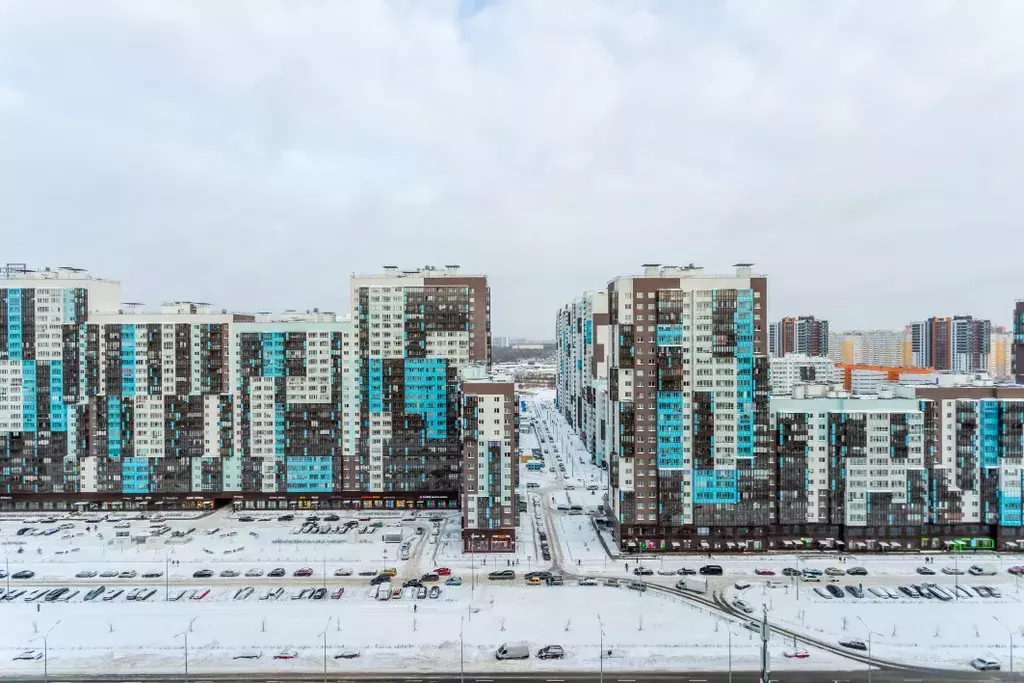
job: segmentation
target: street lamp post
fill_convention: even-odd
[[[184,637],[184,675],[185,683],[188,683],[188,636],[197,617],[193,617],[190,621],[188,628],[181,633],[175,635],[175,638],[180,637]]]
[[[599,629],[599,650],[600,672],[600,676],[599,683],[603,683],[603,663],[604,659],[603,638],[603,624],[600,615],[598,615]]]
[[[858,619],[868,632],[868,683],[871,683],[872,677],[872,635],[883,635],[878,633],[873,632],[858,614]]]
[[[465,683],[464,674],[464,617],[460,616],[460,683]]]
[[[324,683],[327,683],[327,633],[329,625],[334,617],[329,617],[326,623],[323,632],[318,636],[322,636],[323,640],[323,677]]]
[[[165,557],[165,570],[164,574],[165,578],[165,602],[169,601],[169,552]]]
[[[959,578],[958,559],[958,554],[954,551],[954,572],[955,588],[954,592],[956,601],[960,600],[959,599],[959,586],[958,582]]]
[[[728,640],[728,683],[732,683],[732,665],[731,644],[731,640],[733,633],[732,629],[731,624],[727,626]]]
[[[59,619],[44,635],[31,639],[33,641],[42,639],[44,646],[44,683],[48,683],[48,638],[50,634],[61,622]]]
[[[1014,632],[1001,620],[997,616],[993,615],[993,619],[997,621],[1000,625],[1004,627],[1009,635],[1010,653],[1009,657],[1010,661],[1009,681],[1012,683],[1014,674],[1014,647],[1013,642]]]

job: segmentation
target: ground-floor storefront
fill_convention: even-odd
[[[512,529],[497,529],[493,530],[475,529],[463,529],[462,538],[463,552],[470,553],[516,553],[516,529]]]

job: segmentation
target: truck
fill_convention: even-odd
[[[403,533],[401,529],[392,527],[384,530],[382,533],[382,540],[386,543],[401,543],[403,539]]]

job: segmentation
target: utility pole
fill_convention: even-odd
[[[327,632],[330,624],[333,617],[329,617],[329,618],[321,635],[323,639],[323,679],[324,683],[327,683]]]
[[[197,617],[193,617],[190,621],[188,628],[181,633],[175,635],[175,638],[184,636],[184,673],[185,683],[188,683],[188,636]]]
[[[464,672],[464,617],[460,617],[460,683],[465,683]]]
[[[600,639],[599,650],[600,672],[600,676],[599,683],[604,683],[603,678],[603,663],[604,659],[603,636],[603,624],[600,615],[598,615],[599,629],[600,634],[599,639]]]
[[[770,630],[767,617],[768,611],[767,606],[763,604],[763,614],[760,632],[761,642],[761,666],[760,683],[770,683],[770,663],[768,645],[770,634]]]

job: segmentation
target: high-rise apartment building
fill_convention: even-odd
[[[772,395],[791,395],[794,385],[807,384],[820,384],[829,385],[842,381],[841,373],[837,373],[835,365],[831,359],[823,357],[812,357],[801,354],[790,354],[783,357],[770,358],[770,378]]]
[[[607,363],[606,354],[608,325],[607,292],[588,292],[559,310],[556,319],[556,349],[559,372],[556,387],[556,406],[580,437],[595,463],[601,465],[606,459],[607,419]]]
[[[459,369],[470,364],[491,364],[490,293],[486,277],[460,275],[458,266],[401,271],[395,266],[386,266],[383,274],[353,276],[351,283],[352,315],[359,341],[352,354],[359,373],[359,402],[348,409],[357,414],[360,431],[356,448],[344,455],[344,489],[375,492],[398,491],[445,495],[458,492],[461,484]]]
[[[783,357],[790,354],[798,354],[814,357],[829,356],[830,337],[828,321],[815,319],[812,315],[786,318],[769,326],[769,349],[771,357]]]
[[[37,272],[11,263],[0,274],[0,464],[6,475],[0,482],[0,509],[68,509],[79,504],[99,508],[202,508],[230,502],[246,508],[306,508],[351,506],[371,508],[457,508],[463,496],[465,445],[473,441],[484,451],[472,464],[514,470],[517,433],[513,384],[473,379],[476,395],[501,390],[500,434],[468,428],[462,371],[471,366],[490,366],[489,290],[485,276],[460,276],[456,267],[403,271],[388,267],[382,275],[353,277],[353,320],[325,312],[287,313],[280,319],[214,310],[207,303],[165,303],[159,312],[143,312],[141,305],[120,303],[120,286],[71,269]],[[514,489],[514,473],[492,484],[500,488],[472,491],[473,525],[495,539],[486,545],[496,550],[514,548],[514,521],[506,493]]]
[[[893,367],[910,364],[903,359],[905,333],[888,330],[868,330],[866,331],[852,331],[840,333],[830,333],[830,342],[829,355],[835,363]]]
[[[990,352],[988,364],[988,373],[996,379],[1004,381],[1013,381],[1013,336],[1012,329],[1000,326],[992,328],[991,335]]]
[[[766,320],[767,286],[765,277],[753,275],[749,265],[739,264],[734,275],[706,276],[700,267],[663,267],[647,264],[643,275],[618,277],[608,284],[609,337],[609,432],[611,436],[610,506],[617,522],[620,542],[624,548],[675,548],[690,543],[742,536],[756,528],[775,524],[774,456],[769,432],[767,332]]]
[[[1024,384],[1024,300],[1018,300],[1015,304],[1013,318],[1012,330],[1013,334],[1013,367],[1012,369],[1014,380],[1017,384]]]
[[[915,367],[927,367],[942,371],[973,372],[987,372],[990,350],[991,323],[987,320],[974,319],[970,316],[955,316],[951,318],[935,317],[912,323],[909,327],[911,354],[910,363]]]
[[[463,383],[461,387],[462,469],[461,504],[463,549],[467,552],[507,552],[515,550],[518,509],[515,497],[518,479],[518,404],[514,383],[510,377],[490,376],[482,367],[468,367],[463,372]]]

